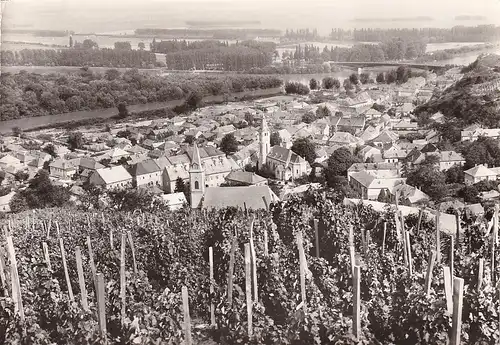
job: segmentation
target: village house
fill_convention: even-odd
[[[472,185],[477,183],[481,181],[497,181],[498,172],[491,169],[500,169],[496,168],[489,169],[486,165],[478,165],[474,167],[465,171],[464,172],[464,180],[466,185]]]
[[[373,147],[368,145],[365,145],[359,150],[358,155],[362,160],[364,162],[365,162],[369,159],[373,160],[373,162],[375,162],[382,161],[382,157],[381,150],[378,148]]]
[[[162,186],[162,170],[157,164],[154,160],[149,159],[132,165],[130,167],[128,170],[132,177],[135,185],[138,187],[143,186],[150,186],[148,187],[158,186],[158,187]]]
[[[273,172],[276,178],[280,180],[285,181],[298,178],[310,173],[311,167],[307,161],[289,149],[284,148],[276,145],[272,147],[267,157],[266,162]]]
[[[280,138],[280,142],[279,145],[285,148],[290,149],[292,146],[293,145],[292,138],[291,134],[289,133],[287,129],[282,129],[278,131],[278,134]]]
[[[72,179],[70,178],[77,173],[77,168],[73,162],[62,159],[55,159],[49,166],[50,176],[56,178],[64,180]]]
[[[392,194],[396,185],[406,182],[406,178],[379,178],[365,171],[359,171],[351,174],[349,183],[354,190],[359,194],[362,199],[377,200],[381,190],[388,190]]]
[[[500,137],[500,128],[493,128],[489,129],[481,128],[476,125],[474,125],[461,131],[461,140],[464,141],[475,141],[480,137],[486,137],[494,139],[499,139]]]
[[[10,206],[10,202],[16,193],[15,191],[11,191],[11,192],[7,194],[0,197],[0,213],[7,213],[11,211]]]
[[[328,140],[328,144],[331,145],[335,145],[349,147],[353,148],[364,144],[364,143],[361,139],[356,137],[350,133],[346,132],[335,132],[332,137]]]
[[[377,137],[371,140],[372,144],[378,147],[382,147],[386,145],[391,145],[397,142],[399,138],[399,136],[393,132],[389,130],[383,130]]]
[[[17,158],[10,154],[7,154],[1,158],[0,159],[0,167],[3,168],[11,167],[12,168],[16,171],[18,170],[22,170],[24,167],[23,163]]]
[[[388,179],[393,178],[397,178],[401,177],[401,169],[399,164],[391,163],[355,163],[347,170],[347,178],[350,182],[351,176],[355,173],[363,171],[373,176],[380,178],[384,178]]]
[[[431,149],[435,145],[429,144],[424,146],[421,151],[417,149],[412,150],[408,155],[406,161],[411,168],[412,168],[421,164],[425,161],[427,157],[432,156],[436,157],[438,162],[439,168],[440,171],[444,171],[449,169],[454,166],[463,166],[465,163],[465,158],[461,154],[454,151],[442,151]]]
[[[102,187],[108,190],[116,188],[127,188],[132,187],[132,183],[133,179],[129,173],[122,165],[112,167],[99,169],[95,171],[91,174],[89,179],[89,183],[93,185]]]
[[[271,204],[279,201],[279,199],[273,191],[267,186],[241,186],[239,187],[210,187],[206,189],[201,205],[202,209],[221,209],[229,207],[235,207],[244,210],[245,208],[249,210],[267,210]]]
[[[393,194],[391,194],[391,202],[394,203],[396,202],[396,194],[398,197],[399,202],[407,201],[411,204],[407,206],[417,206],[430,200],[430,197],[419,189],[419,188],[409,185],[405,183],[402,183],[395,186],[393,190]]]
[[[178,193],[164,194],[161,196],[163,201],[166,202],[170,210],[170,211],[174,211],[178,210],[182,208],[187,204],[187,200],[184,193],[182,192],[176,192]]]

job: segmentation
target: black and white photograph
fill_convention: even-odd
[[[0,0],[0,345],[500,345],[500,0]]]

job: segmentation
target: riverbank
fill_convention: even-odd
[[[18,127],[24,131],[31,131],[43,128],[55,128],[65,123],[83,121],[94,119],[110,119],[117,115],[117,109],[115,107],[111,108],[85,111],[80,111],[54,115],[39,116],[5,121],[0,122],[0,134],[10,133],[14,127]],[[226,100],[224,95],[211,96],[207,96],[202,99],[205,104],[215,104],[227,101],[233,102],[238,101],[256,99],[278,95],[282,93],[282,87],[275,88],[251,90],[230,94]],[[129,113],[137,113],[162,109],[173,108],[183,104],[184,99],[171,101],[132,105],[128,106]]]

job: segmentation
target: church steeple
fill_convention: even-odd
[[[205,172],[202,163],[201,158],[197,144],[195,142],[194,146],[191,164],[189,173],[190,177],[190,183],[191,205],[192,208],[199,208],[205,192]]]
[[[268,153],[269,155],[270,147],[270,134],[268,125],[264,115],[263,114],[261,126],[259,133],[259,161],[258,168],[260,169],[266,164]]]

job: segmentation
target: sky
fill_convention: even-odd
[[[261,20],[261,27],[281,29],[303,27],[316,28],[322,33],[328,33],[332,27],[352,28],[371,27],[450,27],[456,25],[500,24],[500,0],[310,0],[304,1],[284,0],[140,0],[11,0],[6,4],[2,24],[4,28],[22,28],[72,30],[78,32],[110,32],[148,27],[164,28],[185,26],[185,20]],[[463,15],[486,17],[480,20],[458,21],[454,17]],[[429,21],[411,19],[420,16],[432,17]],[[353,21],[357,18],[370,18],[376,20],[366,21]],[[391,18],[400,18],[400,21],[390,21]]]

